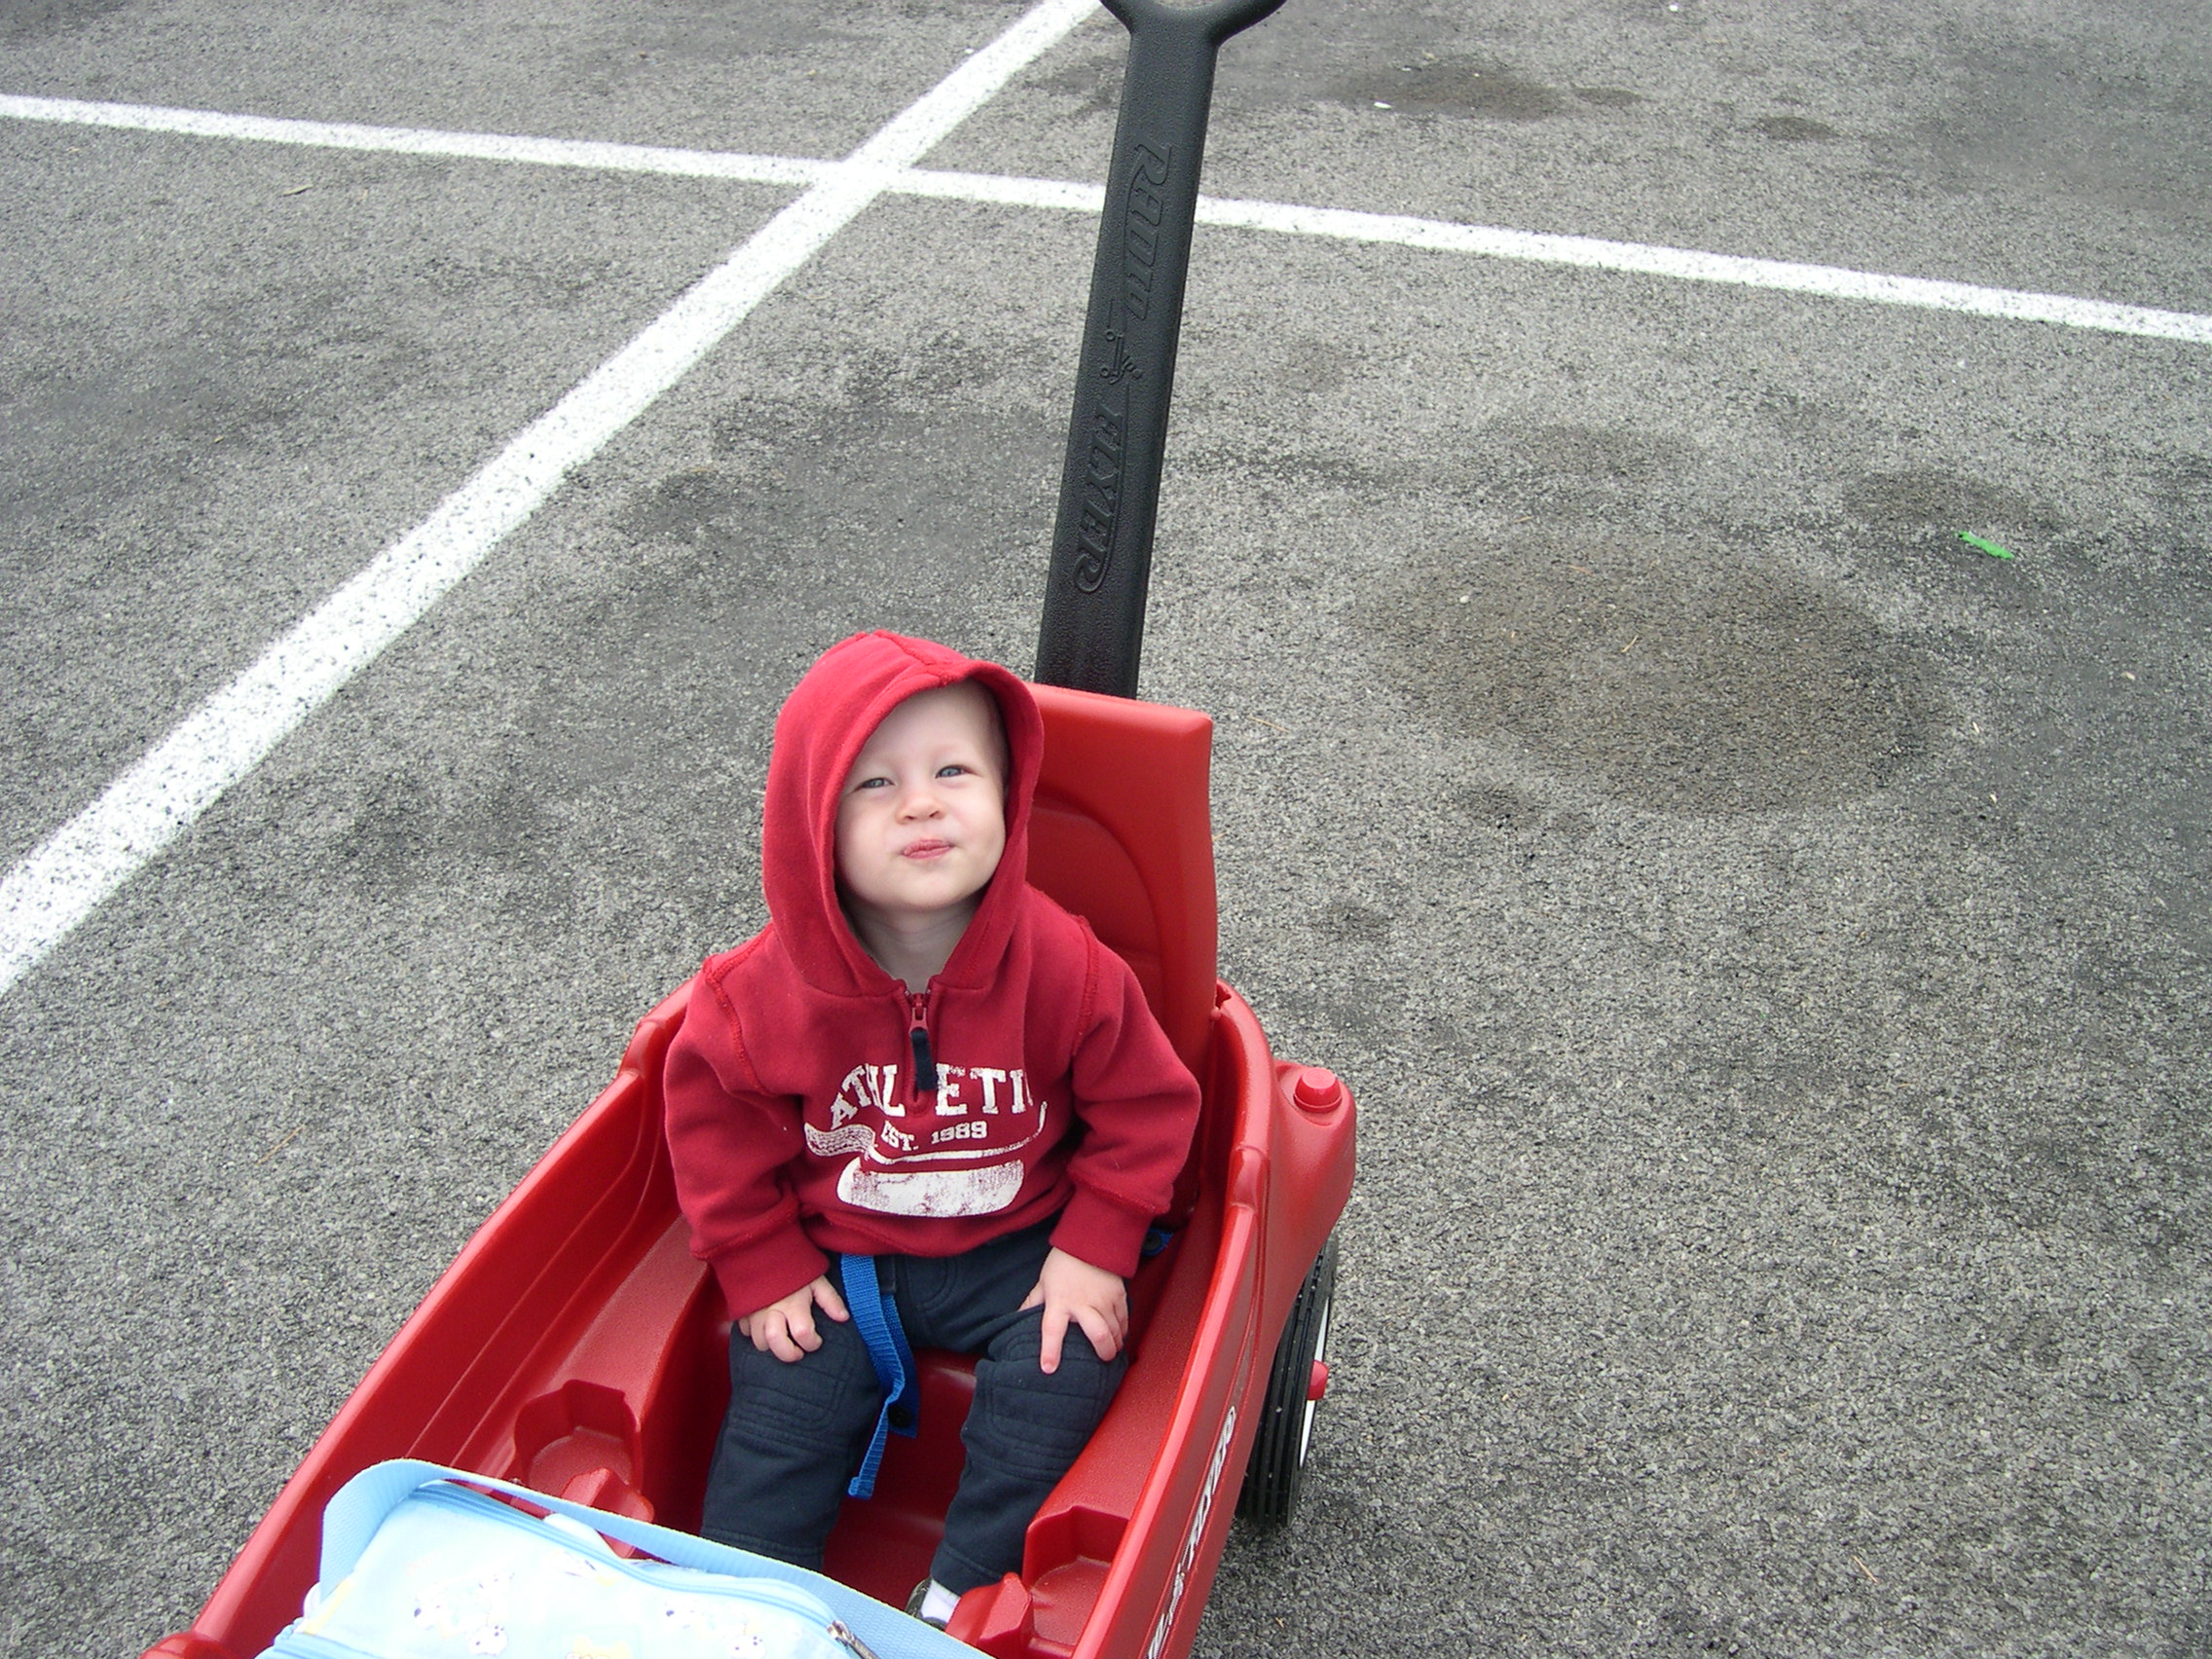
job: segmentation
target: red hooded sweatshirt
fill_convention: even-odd
[[[742,947],[706,961],[665,1065],[666,1129],[680,1200],[693,1233],[693,1252],[713,1265],[733,1313],[751,1314],[824,1274],[827,1252],[949,1256],[1059,1214],[1054,1245],[1123,1276],[1134,1272],[1147,1224],[1165,1208],[1194,1132],[1199,1090],[1156,1021],[1130,970],[1079,920],[1025,881],[1028,831],[1043,745],[1042,722],[1028,688],[1007,669],[924,642],[881,632],[854,637],[828,650],[794,688],[778,719],[763,821],[763,885],[771,923]],[[834,849],[838,796],[858,752],[879,722],[906,697],[971,680],[995,697],[1009,745],[1005,852],[952,956],[918,1000],[867,954],[840,905]],[[933,1094],[915,1073],[917,1019],[940,1078]]]

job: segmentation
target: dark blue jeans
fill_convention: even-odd
[[[957,1595],[1020,1569],[1025,1528],[1095,1429],[1126,1368],[1125,1352],[1102,1363],[1081,1328],[1070,1322],[1056,1373],[1040,1370],[1042,1309],[1020,1309],[1050,1248],[1051,1222],[949,1258],[878,1256],[878,1281],[897,1309],[910,1346],[977,1354],[976,1393],[963,1435],[967,1459],[931,1575]],[[864,1342],[851,1325],[815,1310],[823,1347],[790,1364],[757,1349],[733,1326],[730,1345],[731,1399],[711,1468],[701,1531],[712,1539],[816,1569],[849,1480],[864,1456],[883,1398]]]

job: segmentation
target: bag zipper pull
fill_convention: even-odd
[[[910,1027],[909,1036],[913,1057],[912,1079],[914,1088],[921,1093],[935,1094],[940,1087],[940,1081],[932,1051],[929,1035],[926,1026],[927,993],[909,993]]]
[[[826,1630],[830,1638],[852,1652],[859,1659],[878,1659],[877,1655],[841,1620],[832,1619]]]

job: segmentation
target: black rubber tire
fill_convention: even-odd
[[[1309,1272],[1279,1339],[1237,1508],[1238,1515],[1264,1528],[1279,1527],[1291,1517],[1300,1494],[1317,1404],[1308,1398],[1313,1363],[1325,1358],[1338,1261],[1338,1243],[1331,1234]]]

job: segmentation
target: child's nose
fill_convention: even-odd
[[[901,816],[906,818],[934,816],[941,811],[941,806],[931,781],[918,781],[903,791],[900,804]]]

